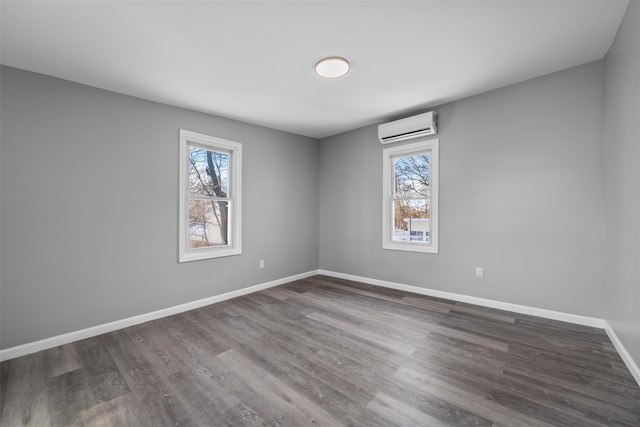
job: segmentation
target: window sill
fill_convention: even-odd
[[[241,248],[216,248],[216,249],[194,252],[189,252],[182,254],[179,258],[179,263],[202,260],[208,259],[212,259],[230,256],[239,255],[243,254]]]
[[[388,250],[406,251],[410,252],[427,253],[438,254],[438,248],[431,245],[425,245],[412,243],[388,242],[383,243],[383,249]]]

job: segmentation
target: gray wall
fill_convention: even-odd
[[[7,67],[1,67],[0,201],[1,241],[0,349],[10,347],[319,268],[323,269],[583,315],[607,318],[635,359],[640,361],[640,259],[639,51],[640,5],[634,1],[606,59],[438,107],[441,149],[440,255],[381,250],[382,146],[378,141],[374,125],[320,141],[142,100]],[[237,257],[177,264],[177,163],[179,127],[244,143],[244,254]],[[476,265],[485,267],[485,279],[473,278]],[[266,269],[258,269],[258,259],[266,259]]]
[[[440,126],[440,254],[424,254],[384,250],[381,246],[382,166],[382,146],[377,139],[377,126],[372,126],[321,140],[320,156],[320,268],[328,270],[587,316],[602,317],[602,240],[603,206],[600,146],[603,86],[603,60],[584,65],[438,107]],[[474,278],[476,265],[485,267],[485,279]]]
[[[6,348],[203,298],[318,268],[318,142],[312,139],[146,101],[16,69],[2,67],[1,153],[2,241],[1,348]],[[177,264],[178,131],[181,127],[243,143],[244,253],[239,256]],[[258,259],[265,259],[266,269],[258,269]]]
[[[612,47],[605,58],[605,83],[604,126],[602,149],[604,176],[605,213],[604,290],[606,308],[605,317],[636,362],[640,363],[640,207],[640,31],[640,3],[632,1]]]

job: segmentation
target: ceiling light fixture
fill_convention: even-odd
[[[345,75],[349,72],[350,66],[349,61],[341,57],[327,57],[316,62],[315,67],[315,71],[318,76],[325,78],[337,78],[341,77]]]

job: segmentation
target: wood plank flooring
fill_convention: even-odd
[[[265,426],[345,426],[640,426],[640,390],[603,330],[584,327],[321,276],[313,277],[170,317],[0,363],[0,426]]]

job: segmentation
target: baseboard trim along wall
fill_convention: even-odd
[[[572,314],[527,306],[470,296],[425,288],[376,279],[319,269],[318,274],[399,290],[462,302],[524,314],[586,326],[604,329],[622,359],[636,381],[640,387],[640,369],[617,336],[615,332],[606,320],[597,318]]]
[[[349,280],[410,292],[418,294],[441,298],[493,308],[560,321],[587,326],[600,328],[604,328],[605,321],[602,319],[572,314],[544,309],[487,299],[442,291],[435,290],[416,286],[369,278],[323,270],[319,270],[319,274]]]
[[[636,381],[640,386],[640,369],[606,320],[527,306],[436,290],[398,283],[320,269],[291,276],[183,304],[128,318],[80,330],[30,343],[5,349],[0,351],[0,362],[84,339],[180,313],[252,293],[318,274],[394,289],[488,307],[529,315],[576,324],[604,329],[614,346]]]
[[[154,320],[181,313],[212,304],[270,288],[293,281],[303,279],[318,274],[318,270],[314,270],[237,290],[214,296],[139,315],[80,330],[9,348],[0,351],[0,362],[73,342]]]
[[[605,322],[605,326],[604,329],[607,334],[612,342],[618,353],[638,384],[640,386],[640,368],[631,356],[620,340],[617,335],[608,322]]]

